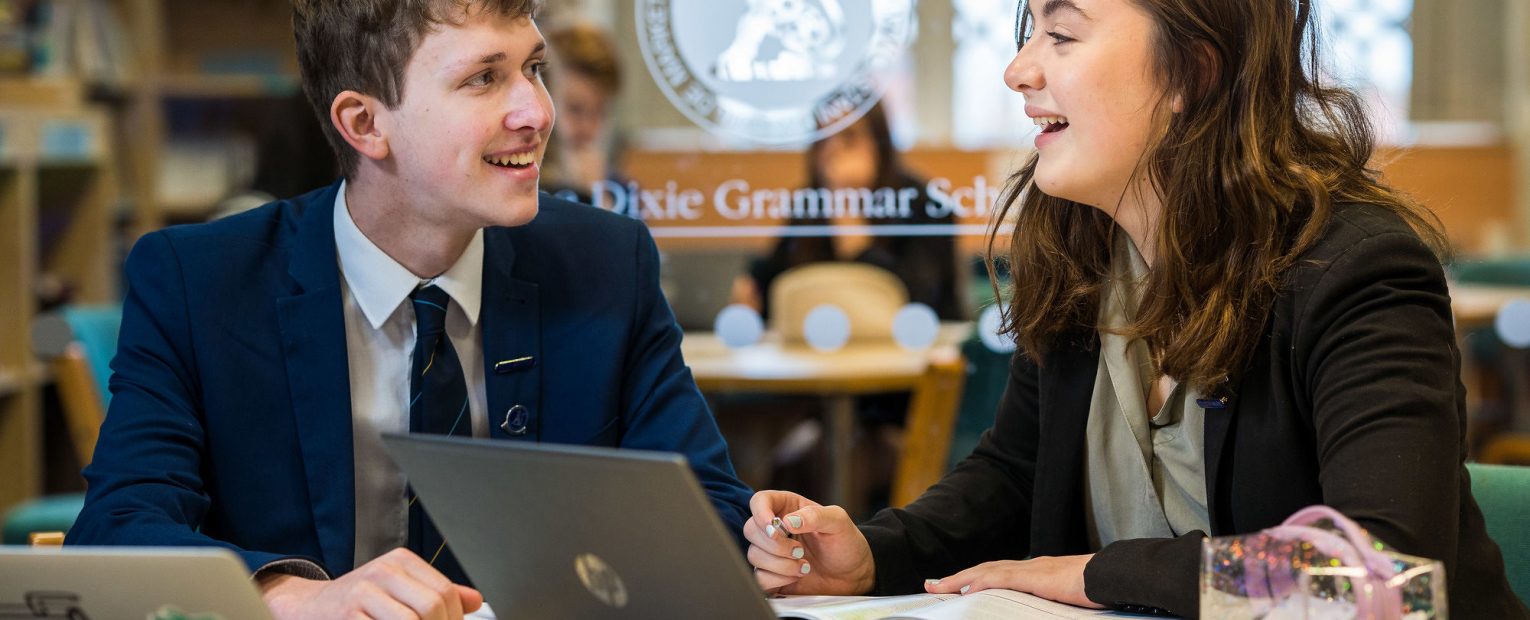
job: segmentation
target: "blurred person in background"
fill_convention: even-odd
[[[955,239],[948,233],[929,235],[873,235],[868,247],[852,256],[839,249],[836,236],[784,236],[778,240],[769,255],[753,262],[749,273],[734,282],[732,301],[745,304],[769,316],[769,290],[776,277],[794,267],[817,262],[853,260],[881,267],[896,275],[908,289],[910,301],[929,305],[942,320],[952,321],[965,319],[964,305],[961,301]],[[814,142],[807,151],[808,187],[831,190],[892,188],[918,190],[906,217],[866,218],[865,223],[872,226],[894,224],[955,224],[952,213],[933,218],[927,211],[926,184],[905,167],[894,144],[885,110],[879,102],[857,121],[838,132]],[[835,224],[829,217],[790,219],[787,226],[821,226]]]
[[[612,128],[612,107],[622,85],[622,73],[615,43],[604,29],[586,22],[570,21],[550,28],[546,36],[552,63],[547,80],[558,110],[558,124],[548,148],[544,182],[545,190],[559,197],[591,204],[594,184],[602,180],[624,185],[625,181],[617,171],[618,139]]]

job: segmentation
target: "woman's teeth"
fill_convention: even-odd
[[[535,162],[535,154],[531,152],[524,152],[514,154],[485,157],[483,160],[492,165],[503,167],[525,167]]]
[[[1041,127],[1043,132],[1057,131],[1064,128],[1068,125],[1068,121],[1066,117],[1056,116],[1041,116],[1032,118],[1036,126]]]

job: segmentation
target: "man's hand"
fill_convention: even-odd
[[[456,585],[412,552],[401,548],[387,553],[333,581],[317,581],[279,574],[263,578],[260,583],[264,600],[278,620],[304,619],[369,618],[377,620],[393,619],[458,620],[479,608],[483,602],[482,594],[472,588]]]

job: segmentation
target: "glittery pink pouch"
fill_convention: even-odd
[[[1200,615],[1204,618],[1279,620],[1357,619],[1378,620],[1447,619],[1444,567],[1438,561],[1392,552],[1353,521],[1328,506],[1311,506],[1295,513],[1281,525],[1248,535],[1209,538],[1204,541],[1200,591]]]

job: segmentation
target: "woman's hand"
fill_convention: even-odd
[[[778,491],[760,491],[750,501],[752,516],[744,525],[744,535],[750,543],[747,556],[762,589],[787,594],[831,594],[850,595],[868,593],[874,585],[874,563],[868,542],[843,509],[836,506],[822,506],[794,493]],[[771,523],[780,517],[781,529]]]
[[[1084,589],[1084,567],[1093,556],[1089,555],[1042,557],[1020,561],[995,561],[978,565],[951,576],[926,582],[926,590],[931,593],[955,593],[968,594],[986,589],[1006,589],[1029,593],[1047,599],[1082,607],[1099,608],[1103,606],[1088,599]]]

